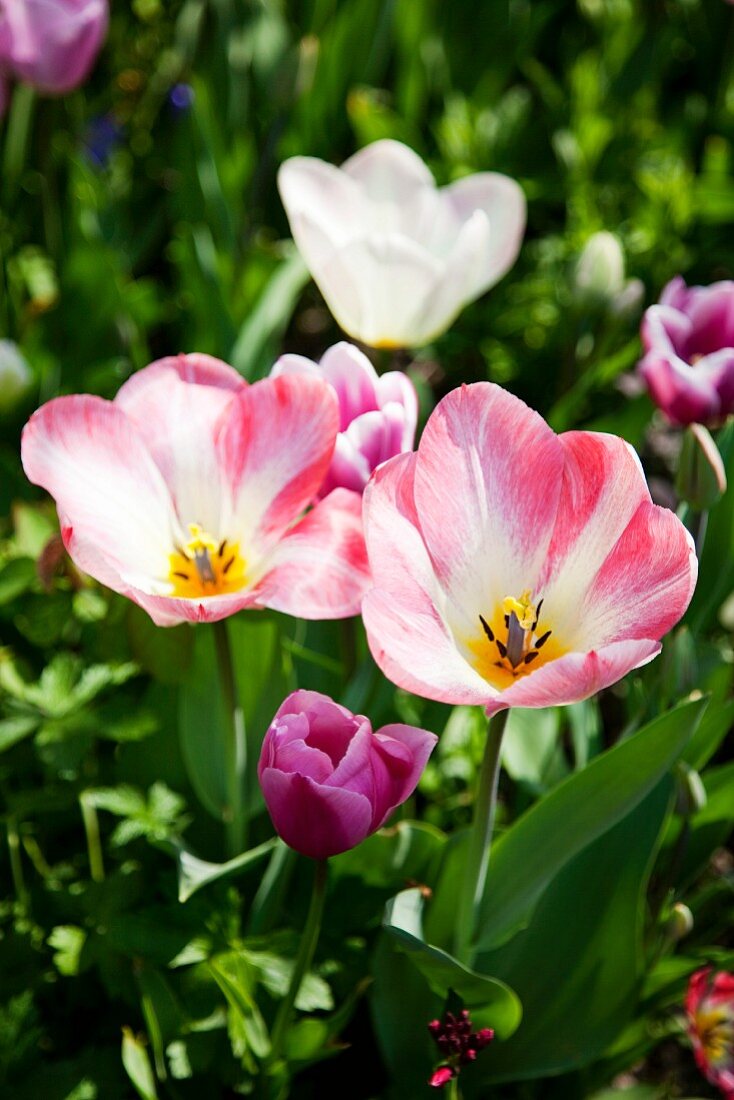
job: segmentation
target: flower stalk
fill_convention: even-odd
[[[326,891],[328,864],[327,860],[318,860],[315,864],[315,871],[310,906],[288,990],[278,1010],[271,1037],[271,1049],[268,1061],[273,1065],[281,1057],[286,1036],[296,999],[303,980],[311,966],[320,931]]]
[[[225,808],[225,824],[228,854],[231,859],[245,851],[247,824],[244,808],[247,760],[247,751],[244,713],[239,701],[230,641],[226,621],[221,620],[214,623],[214,635],[222,698],[226,723],[226,741],[225,748],[227,795],[227,804]]]
[[[467,965],[471,965],[478,915],[487,875],[496,810],[498,782],[501,764],[501,745],[509,713],[507,709],[499,712],[489,720],[481,768],[465,870],[460,891],[458,918],[455,944],[457,957]]]

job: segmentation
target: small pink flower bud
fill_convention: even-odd
[[[394,724],[373,732],[368,718],[353,714],[328,697],[313,691],[298,691],[291,694],[280,707],[264,738],[258,772],[265,800],[277,832],[289,846],[307,856],[321,860],[354,847],[383,825],[395,808],[412,794],[437,739],[434,734],[411,726]]]
[[[456,1075],[454,1070],[450,1067],[445,1065],[440,1067],[434,1072],[429,1080],[429,1085],[434,1088],[440,1089],[445,1087],[452,1078]]]

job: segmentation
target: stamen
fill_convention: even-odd
[[[173,575],[186,580],[190,580],[189,574],[185,573],[181,571],[173,571]]]
[[[506,650],[508,659],[514,670],[523,660],[526,649],[526,629],[524,629],[514,610],[510,614]]]
[[[535,659],[539,656],[538,651],[531,651],[525,656],[524,661],[525,664],[529,664]]]
[[[541,598],[536,608],[535,613],[535,619],[531,630],[535,630],[538,624],[541,610],[545,598]]]
[[[484,631],[490,642],[492,642],[496,639],[494,633],[482,615],[479,615],[480,622]]]
[[[497,650],[498,649],[502,658],[505,659],[507,656],[507,648],[498,638],[496,641]]]
[[[224,566],[221,573],[226,574],[231,567],[235,560],[235,555],[232,556]]]
[[[540,649],[548,640],[552,633],[552,630],[549,630],[543,634],[540,639],[536,640],[535,645],[535,649]]]
[[[217,553],[220,558],[223,556],[223,553],[227,543],[227,539],[223,539],[219,546]]]

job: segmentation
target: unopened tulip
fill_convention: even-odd
[[[723,971],[713,974],[712,968],[704,968],[693,974],[690,980],[685,1005],[688,1022],[688,1032],[697,1064],[708,1081],[721,1091],[726,1100],[734,1100],[734,974]]]
[[[112,402],[88,395],[58,397],[36,411],[23,432],[22,457],[26,475],[56,498],[65,548],[80,569],[141,605],[158,625],[217,620],[246,607],[268,607],[307,619],[338,618],[357,614],[368,577],[362,532],[360,495],[339,489],[306,511],[315,500],[330,464],[340,421],[334,390],[322,379],[299,376],[266,379],[249,386],[233,368],[206,355],[182,355],[160,360],[129,378]]]
[[[399,371],[391,371],[379,377],[365,354],[353,345],[343,342],[329,348],[318,365],[304,357],[291,354],[280,357],[270,375],[303,374],[324,378],[335,390],[339,404],[340,429],[330,467],[320,494],[324,497],[335,488],[342,487],[362,492],[373,470],[389,458],[413,449],[418,409],[416,392],[407,375]]]
[[[659,654],[662,637],[683,615],[693,592],[698,567],[690,534],[670,510],[653,505],[637,455],[622,439],[596,432],[570,432],[558,437],[535,411],[496,385],[481,382],[456,389],[440,402],[424,429],[417,452],[390,460],[373,477],[364,496],[365,531],[374,587],[365,596],[362,612],[373,657],[391,681],[416,694],[455,704],[481,704],[489,715],[511,706],[542,707],[570,703],[592,695]]]
[[[0,413],[8,412],[14,408],[27,391],[32,380],[32,374],[29,366],[16,344],[10,340],[2,339],[0,343]]]
[[[3,77],[18,80],[28,84],[45,94],[63,94],[78,86],[86,79],[107,33],[109,14],[108,0],[0,0],[0,73]]]
[[[289,846],[307,856],[321,860],[353,848],[385,823],[392,811],[412,794],[437,739],[432,733],[411,726],[394,724],[373,732],[369,719],[352,713],[326,696],[312,691],[298,691],[290,695],[280,707],[265,736],[258,768],[261,788],[276,831]]]
[[[642,340],[646,353],[638,368],[647,385],[653,400],[672,423],[684,425],[695,422],[718,423],[734,411],[734,281],[722,281],[706,286],[687,287],[682,277],[676,277],[664,289],[659,303],[646,310],[642,325]]]
[[[296,244],[337,322],[348,335],[374,347],[410,347],[423,345],[446,331],[465,305],[479,297],[505,274],[517,257],[525,227],[525,200],[520,185],[506,176],[489,172],[472,175],[439,189],[425,163],[410,148],[395,140],[382,140],[369,145],[338,167],[311,157],[294,157],[282,164],[277,181]]]

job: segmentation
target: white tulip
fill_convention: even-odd
[[[525,227],[526,204],[522,190],[515,181],[498,173],[478,173],[439,189],[425,163],[409,147],[392,140],[382,140],[369,145],[338,167],[311,157],[292,157],[281,166],[277,181],[296,244],[340,327],[353,338],[373,347],[411,347],[423,345],[446,331],[464,306],[479,297],[505,274],[517,257]]]

